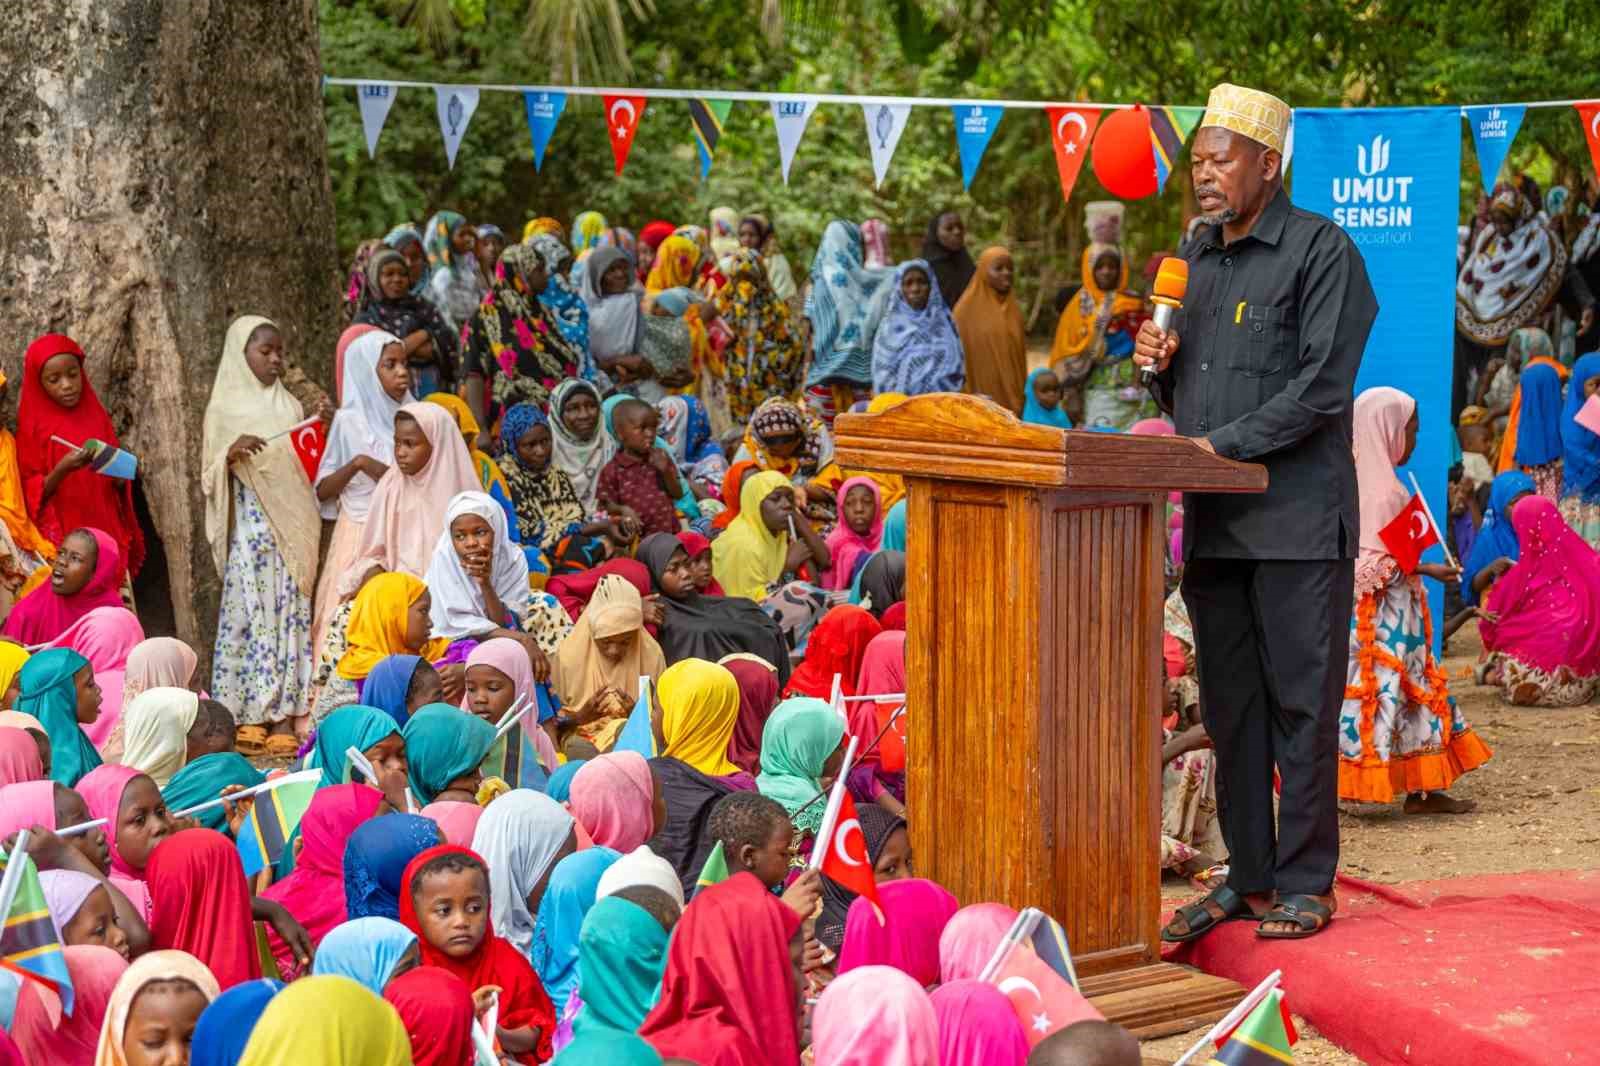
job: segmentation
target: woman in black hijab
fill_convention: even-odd
[[[862,568],[859,578],[859,587],[863,606],[867,606],[873,616],[881,619],[890,606],[905,599],[906,557],[902,551],[884,550],[873,554]]]
[[[960,215],[952,210],[936,214],[929,224],[922,249],[922,256],[931,266],[936,276],[940,293],[947,305],[953,309],[976,272],[976,265],[966,248],[964,223]]]
[[[787,682],[791,668],[786,641],[776,621],[751,600],[701,594],[696,590],[685,547],[672,534],[656,533],[642,540],[635,557],[649,569],[654,585],[660,592],[664,615],[657,637],[669,665],[691,657],[715,663],[731,653],[752,653],[777,667],[780,690]]]

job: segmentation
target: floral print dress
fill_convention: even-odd
[[[733,258],[727,284],[717,291],[715,302],[723,322],[734,338],[724,355],[726,395],[729,412],[735,423],[746,423],[759,405],[770,397],[795,398],[802,382],[804,355],[799,339],[789,324],[789,308],[774,293],[758,252],[743,248]]]
[[[236,478],[229,478],[233,488],[232,521],[218,627],[211,696],[231,710],[238,725],[270,725],[301,714],[311,672],[311,600],[296,584],[293,574],[280,553],[265,512],[254,492]]]
[[[531,292],[523,274],[540,254],[526,245],[513,245],[502,255],[495,287],[463,331],[466,371],[485,378],[495,411],[523,402],[544,408],[555,385],[565,378],[578,377],[588,354],[568,340],[550,311]]]

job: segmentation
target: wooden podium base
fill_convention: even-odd
[[[1080,979],[1082,992],[1107,1020],[1124,1027],[1140,1038],[1156,1038],[1214,1024],[1242,1000],[1248,990],[1234,981],[1210,975],[1191,968],[1169,963],[1156,963]]]

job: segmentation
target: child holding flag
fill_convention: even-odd
[[[1394,471],[1410,459],[1418,433],[1417,401],[1397,389],[1382,387],[1363,391],[1354,405],[1354,450],[1360,501],[1361,534],[1355,585],[1356,607],[1350,630],[1350,657],[1345,698],[1339,724],[1339,795],[1342,800],[1387,803],[1403,792],[1406,813],[1464,813],[1474,806],[1444,794],[1457,777],[1485,762],[1492,753],[1463,720],[1447,690],[1446,677],[1433,655],[1431,618],[1421,578],[1456,581],[1460,570],[1455,564],[1420,563],[1420,553],[1440,539],[1424,502],[1405,490]],[[1329,916],[1304,910],[1301,923],[1324,924]]]

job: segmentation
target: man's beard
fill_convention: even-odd
[[[1219,212],[1208,214],[1202,214],[1198,216],[1199,221],[1209,226],[1219,226],[1235,220],[1239,217],[1237,211],[1231,207],[1227,207]]]

